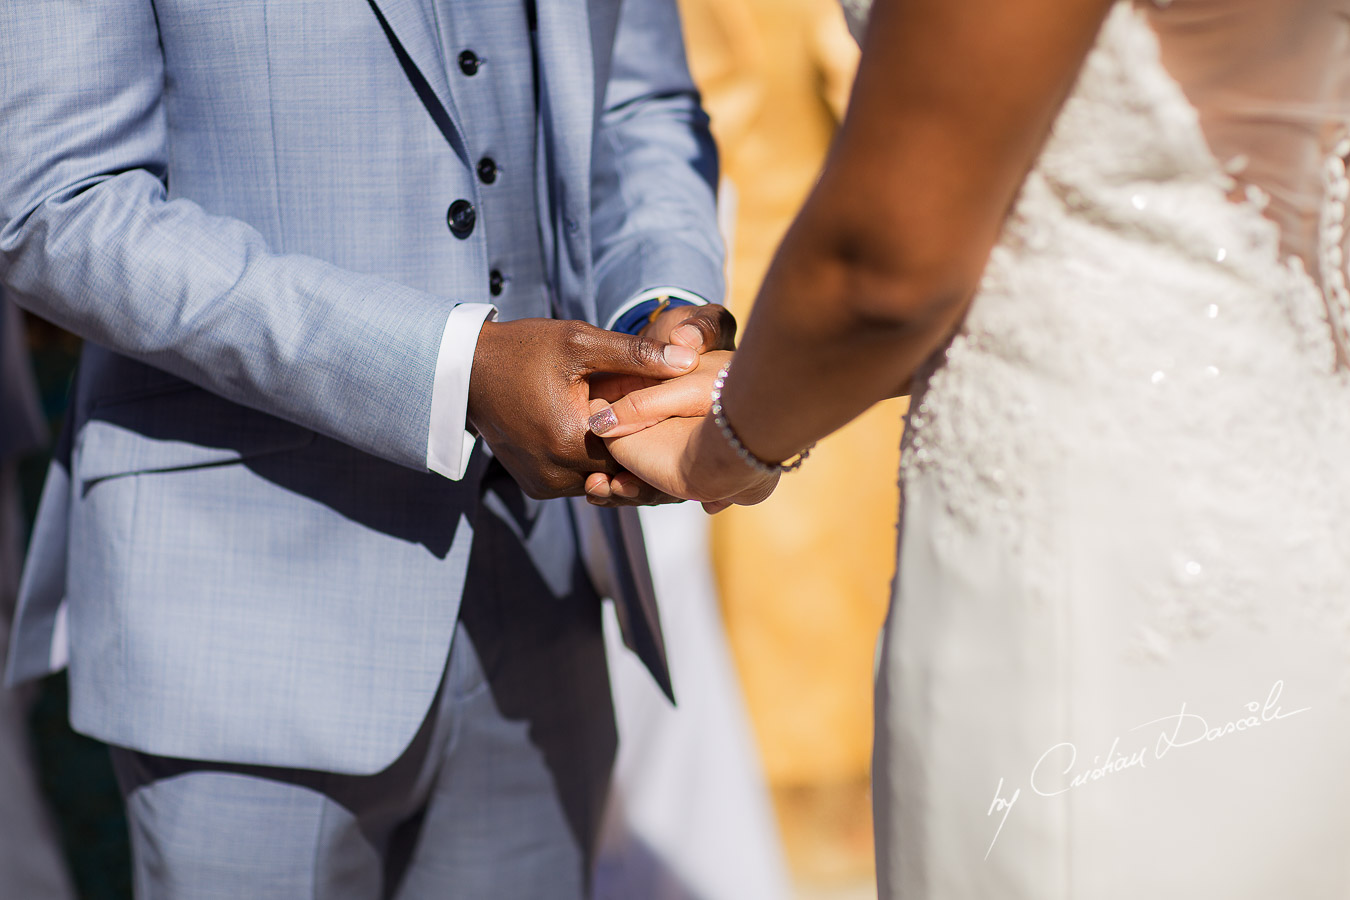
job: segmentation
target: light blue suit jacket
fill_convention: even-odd
[[[481,447],[461,483],[425,471],[432,380],[442,331],[452,305],[490,300],[482,229],[463,241],[446,230],[446,204],[479,192],[455,110],[453,64],[442,55],[427,0],[8,0],[0,5],[0,276],[18,303],[89,339],[74,397],[69,464],[48,482],[24,580],[10,678],[46,671],[58,603],[68,600],[72,723],[85,734],[155,754],[366,773],[385,767],[411,739],[434,696],[456,621],[484,457]],[[674,0],[539,0],[540,233],[555,308],[564,317],[603,321],[634,293],[661,284],[721,297],[721,251],[714,224],[715,154],[687,72]],[[618,538],[631,523],[605,522],[623,585],[650,598],[638,551]]]

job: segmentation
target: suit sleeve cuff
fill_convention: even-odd
[[[656,287],[644,291],[634,296],[621,306],[607,321],[604,327],[608,330],[614,330],[616,325],[630,312],[640,305],[665,298],[691,305],[707,305],[708,301],[699,295],[679,288],[669,287]]]
[[[497,310],[492,304],[466,303],[455,306],[448,315],[438,354],[431,403],[431,419],[428,433],[427,466],[429,470],[456,481],[461,479],[467,469],[476,438],[468,429],[467,416],[468,395],[475,348],[484,321],[496,318]]]

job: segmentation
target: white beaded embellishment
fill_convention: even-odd
[[[1165,68],[1145,11],[1123,2],[1114,9],[1013,209],[958,334],[921,370],[901,456],[902,496],[932,499],[905,527],[925,529],[938,547],[966,547],[969,536],[997,540],[1031,604],[1060,602],[1074,583],[1076,543],[1096,541],[1098,532],[1076,530],[1129,511],[1141,544],[1155,562],[1131,576],[1143,607],[1136,645],[1155,656],[1211,632],[1226,620],[1258,621],[1269,607],[1269,573],[1285,573],[1282,599],[1350,635],[1350,617],[1329,598],[1344,598],[1350,563],[1331,548],[1350,545],[1343,509],[1350,508],[1350,370],[1332,373],[1338,342],[1350,343],[1350,284],[1345,267],[1350,140],[1338,142],[1336,161],[1314,163],[1328,181],[1320,246],[1308,264],[1323,269],[1326,294],[1297,258],[1284,255],[1278,225],[1261,211],[1267,197],[1254,187],[1234,203],[1234,176],[1244,161],[1215,159],[1191,102]],[[1123,485],[1139,485],[1139,505],[1114,487],[1113,470]]]
[[[1350,357],[1350,285],[1348,287],[1343,247],[1348,199],[1350,199],[1350,177],[1347,173],[1347,160],[1350,156],[1350,129],[1338,142],[1324,165],[1323,176],[1324,195],[1319,232],[1319,262],[1321,279],[1328,306],[1328,311],[1335,337],[1343,352]]]

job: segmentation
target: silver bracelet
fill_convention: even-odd
[[[722,402],[722,394],[731,364],[727,363],[719,372],[714,382],[711,397],[711,412],[714,422],[723,436],[741,459],[750,467],[763,474],[775,474],[791,472],[801,467],[815,445],[814,442],[791,458],[780,463],[775,463],[764,461],[751,452],[743,443],[727,419]]]

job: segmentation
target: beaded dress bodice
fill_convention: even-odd
[[[919,375],[904,449],[901,480],[907,491],[920,480],[936,484],[948,514],[923,526],[941,530],[1000,524],[1025,561],[1030,580],[1050,583],[1064,562],[1055,556],[1065,492],[1076,490],[1063,474],[1075,459],[1111,460],[1176,486],[1178,514],[1169,567],[1144,588],[1158,597],[1159,620],[1147,626],[1142,644],[1155,649],[1251,604],[1241,588],[1249,575],[1278,564],[1295,573],[1291,593],[1307,598],[1337,596],[1350,570],[1327,546],[1350,546],[1343,510],[1350,508],[1350,387],[1345,374],[1350,321],[1343,252],[1350,101],[1350,5],[1343,0],[1186,0],[1148,5],[1122,1],[1113,9],[991,255],[981,287],[958,333]],[[856,34],[865,15],[866,0],[844,0]],[[1270,41],[1246,33],[1258,25]]]

